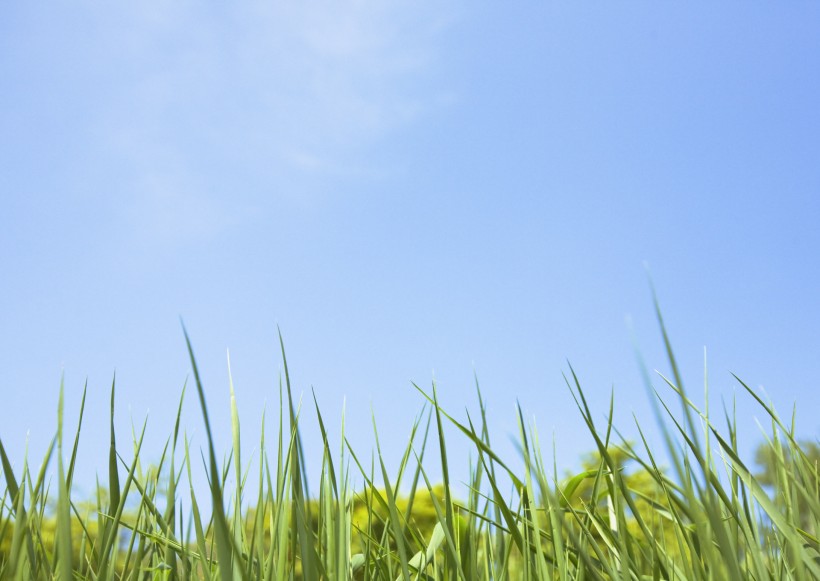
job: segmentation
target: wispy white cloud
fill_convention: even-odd
[[[382,171],[369,165],[367,151],[407,126],[420,121],[429,110],[447,105],[452,99],[449,87],[441,86],[439,40],[454,16],[454,6],[421,2],[260,2],[229,8],[197,3],[168,3],[155,0],[132,5],[129,12],[95,12],[99,46],[110,53],[99,56],[107,64],[110,98],[98,113],[97,134],[109,152],[131,175],[132,210],[141,222],[153,218],[156,232],[173,232],[171,225],[190,221],[189,208],[199,208],[196,231],[211,231],[213,215],[218,223],[238,207],[237,200],[227,200],[225,172],[248,172],[271,177]]]
[[[315,1],[296,4],[260,3],[254,11],[246,13],[237,58],[245,79],[253,79],[262,97],[256,112],[275,141],[277,149],[284,160],[311,158],[323,160],[313,169],[333,167],[348,150],[376,142],[403,126],[418,120],[431,107],[438,106],[437,89],[432,86],[438,61],[437,38],[448,22],[445,8],[429,4],[361,2],[333,3]]]

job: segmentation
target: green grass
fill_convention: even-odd
[[[57,433],[37,468],[26,463],[15,471],[0,441],[4,486],[0,508],[0,578],[5,579],[350,579],[377,580],[440,579],[469,581],[475,579],[820,579],[818,466],[795,439],[794,423],[784,424],[773,408],[738,379],[739,384],[769,417],[768,454],[772,468],[765,485],[740,458],[735,418],[724,409],[718,424],[707,407],[700,409],[687,395],[661,320],[672,376],[663,380],[683,413],[674,415],[671,403],[658,395],[656,411],[665,428],[664,470],[638,422],[639,446],[621,440],[612,419],[612,403],[607,423],[597,426],[575,373],[571,367],[565,381],[577,404],[578,416],[594,439],[596,450],[579,473],[564,478],[542,450],[537,431],[527,426],[519,409],[519,458],[501,458],[491,443],[484,402],[478,392],[479,416],[458,419],[440,407],[435,390],[418,389],[424,404],[394,475],[389,472],[381,451],[375,419],[376,453],[370,462],[356,454],[342,433],[342,448],[332,450],[318,403],[314,406],[324,447],[316,497],[308,497],[304,453],[286,359],[280,398],[277,437],[271,448],[262,435],[256,469],[242,463],[240,422],[231,381],[232,452],[228,459],[217,460],[206,400],[191,344],[186,338],[208,444],[200,459],[180,432],[181,409],[156,469],[143,470],[140,456],[145,427],[133,434],[127,454],[115,439],[115,390],[112,384],[108,478],[91,501],[71,496],[85,401],[83,394],[78,426],[72,435],[64,424],[61,386]],[[449,455],[445,432],[465,438],[475,449],[465,499],[454,498],[450,484],[452,463],[463,460]],[[196,496],[190,482],[202,459],[210,490],[206,502]],[[437,448],[443,484],[431,483],[425,451]],[[48,476],[56,449],[57,483]],[[230,472],[237,484],[230,496],[225,491]],[[365,482],[361,491],[350,487],[353,480]]]

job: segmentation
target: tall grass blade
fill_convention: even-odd
[[[190,340],[183,323],[183,331],[192,367],[205,425],[208,444],[209,472],[214,526],[215,542],[217,552],[220,576],[223,581],[229,581],[233,578],[231,566],[234,553],[233,546],[224,508],[220,476],[214,448],[212,432],[208,415],[204,391]]]

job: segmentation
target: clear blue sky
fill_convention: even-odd
[[[444,405],[462,418],[465,405],[474,411],[473,372],[480,378],[498,446],[515,454],[508,437],[516,434],[515,400],[535,420],[547,448],[554,433],[560,463],[569,467],[592,446],[561,379],[570,360],[601,417],[614,388],[618,422],[630,434],[631,413],[654,426],[633,351],[627,317],[650,367],[667,371],[643,264],[648,262],[690,391],[702,393],[703,346],[708,348],[712,391],[730,400],[737,389],[730,371],[765,389],[786,416],[796,401],[801,435],[816,439],[820,363],[820,4],[813,2],[534,2],[246,3],[242,7],[149,1],[130,5],[5,3],[0,12],[0,437],[19,467],[27,436],[38,459],[54,431],[58,386],[64,371],[69,425],[74,424],[83,383],[88,378],[89,398],[80,461],[88,482],[105,469],[107,394],[116,369],[120,442],[149,413],[147,460],[158,455],[171,428],[178,395],[190,369],[178,317],[184,318],[199,357],[220,450],[230,446],[226,352],[229,347],[245,437],[255,441],[263,405],[274,411],[281,368],[276,325],[284,335],[295,389],[308,395],[312,385],[335,435],[346,399],[348,436],[362,450],[370,449],[372,409],[388,456],[396,457],[423,402],[409,382],[427,387],[435,376]],[[760,439],[753,419],[762,415],[741,396],[738,411],[749,451]],[[183,422],[199,446],[203,429],[190,391]],[[319,458],[311,407],[305,407],[307,452]],[[451,461],[466,468],[468,448],[453,435]]]

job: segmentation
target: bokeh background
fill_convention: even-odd
[[[516,456],[517,401],[567,471],[593,446],[562,378],[572,363],[601,422],[614,391],[617,425],[634,438],[633,416],[650,429],[655,424],[635,354],[640,351],[650,368],[669,373],[652,304],[647,263],[689,388],[702,402],[705,347],[714,406],[736,397],[743,448],[749,455],[762,438],[754,421],[764,418],[730,376],[731,371],[770,396],[786,417],[795,404],[800,437],[816,439],[820,364],[820,3],[523,2],[248,2],[235,5],[150,0],[125,6],[93,2],[5,3],[0,12],[0,435],[18,467],[27,445],[37,463],[55,431],[58,387],[64,373],[67,426],[73,430],[84,382],[89,390],[76,483],[91,492],[96,471],[105,472],[108,393],[116,371],[118,436],[123,444],[148,415],[145,456],[158,458],[173,425],[178,398],[190,370],[179,317],[187,324],[202,372],[220,452],[230,447],[227,353],[228,348],[249,460],[265,408],[274,430],[282,366],[277,329],[283,334],[295,392],[304,395],[304,433],[307,456],[321,460],[311,389],[337,442],[343,407],[349,441],[368,458],[375,416],[388,466],[395,468],[423,399],[410,382],[427,389],[435,379],[443,405],[457,417],[477,411],[474,374],[480,381],[496,443],[509,457]],[[204,434],[194,392],[189,390],[182,423],[196,450]],[[470,447],[452,433],[450,463],[466,471]]]

